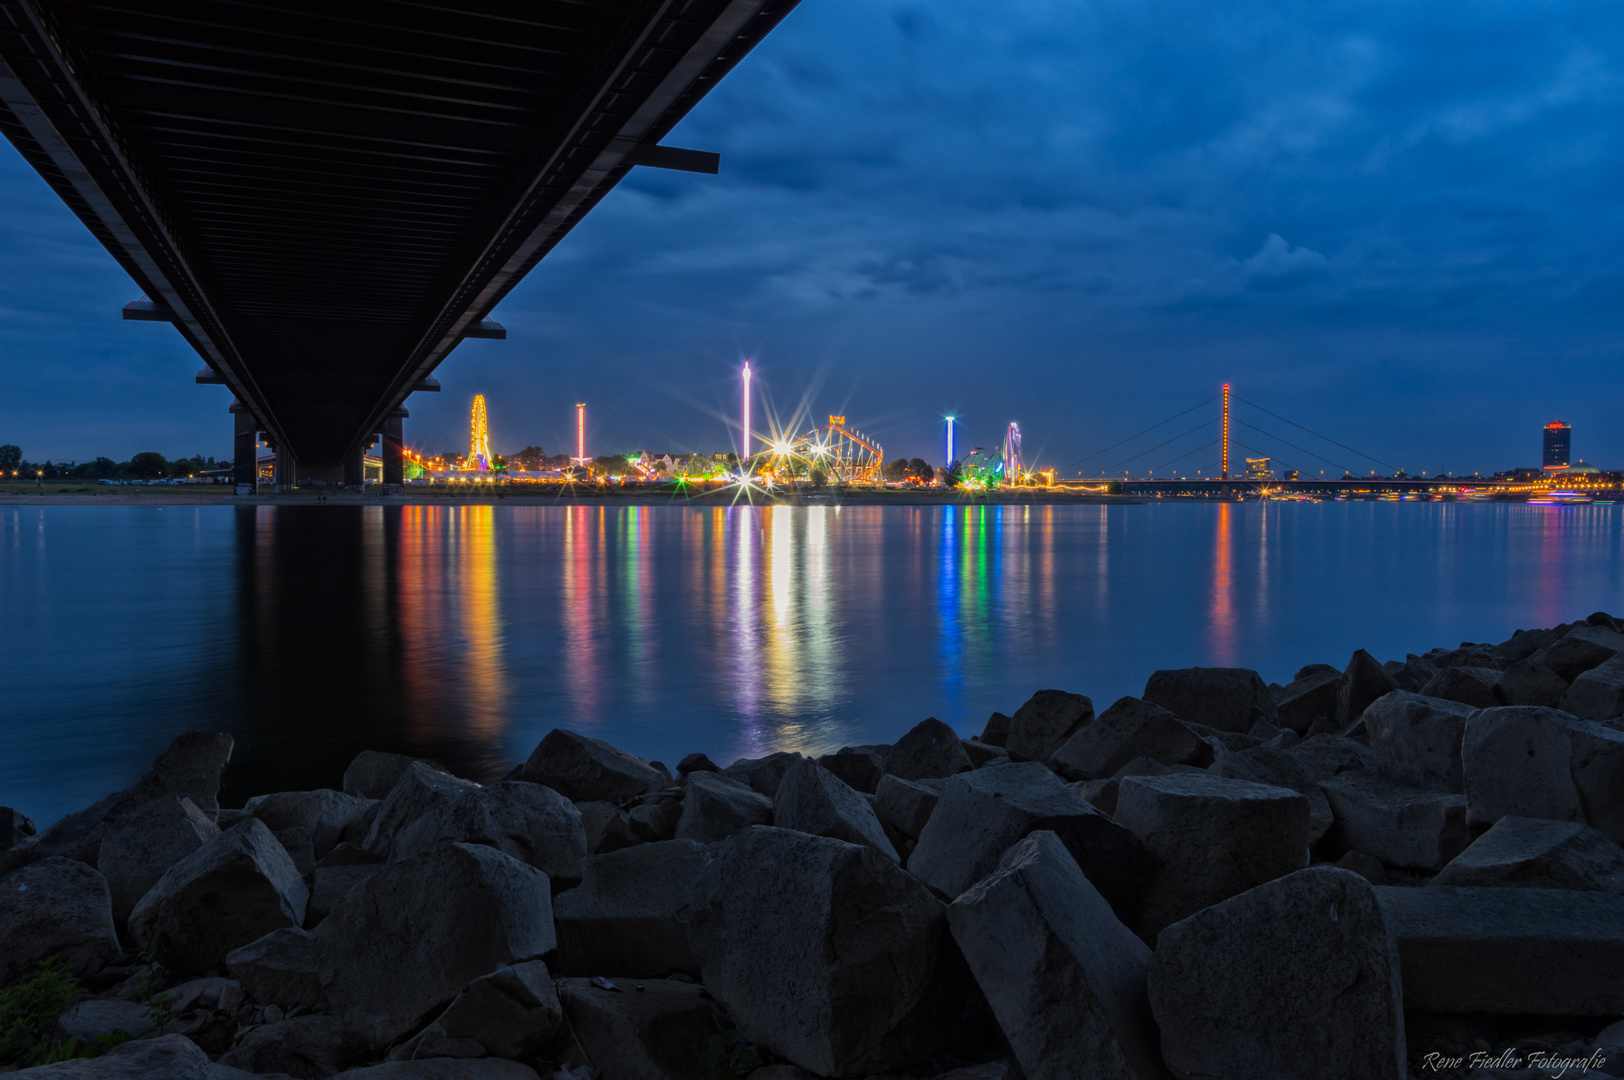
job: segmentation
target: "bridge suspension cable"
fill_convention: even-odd
[[[1215,439],[1204,445],[1188,451],[1156,468],[1150,471],[1154,472],[1167,468],[1192,455],[1201,452],[1219,444],[1221,440]]]
[[[1201,422],[1196,426],[1174,437],[1145,450],[1139,452],[1119,462],[1110,471],[1114,472],[1118,468],[1138,458],[1176,442],[1210,426],[1211,420]]]
[[[1235,399],[1247,405],[1300,429],[1305,431],[1314,436],[1351,452],[1360,457],[1365,458],[1396,473],[1399,469],[1395,466],[1371,455],[1365,453],[1316,431],[1269,410],[1261,406],[1235,395]],[[1329,460],[1324,458],[1319,458],[1319,460]],[[1281,442],[1286,442],[1282,438]],[[1308,453],[1307,450],[1302,452]],[[1311,455],[1317,457],[1319,455]],[[1270,436],[1277,438],[1276,436]]]
[[[1213,395],[1205,400],[1129,437],[1077,459],[1061,467],[1061,471],[1068,471],[1095,457],[1133,441],[1188,414],[1209,404],[1219,396]]]
[[[1292,448],[1342,470],[1346,473],[1352,472],[1346,466],[1300,447],[1272,433],[1236,418],[1235,423],[1249,428]],[[1248,447],[1244,447],[1262,456],[1265,452]]]

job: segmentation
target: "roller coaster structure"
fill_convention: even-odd
[[[769,473],[787,479],[810,474],[814,470],[822,472],[830,483],[854,485],[876,485],[881,482],[884,459],[883,449],[877,442],[847,424],[845,416],[830,414],[827,425],[815,428],[793,441],[774,444],[767,454],[766,468]]]

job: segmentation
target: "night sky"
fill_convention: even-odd
[[[961,417],[961,446],[993,445],[1011,419],[1023,427],[1028,461],[1062,467],[1212,396],[1226,379],[1242,397],[1412,473],[1537,466],[1541,423],[1571,421],[1575,455],[1607,468],[1624,467],[1620,309],[1623,299],[1624,7],[1605,2],[1081,3],[1070,0],[807,0],[665,141],[722,153],[721,177],[638,170],[497,309],[507,342],[465,342],[437,372],[446,392],[412,397],[407,442],[424,451],[465,449],[469,399],[486,394],[495,450],[571,450],[575,401],[589,402],[589,452],[725,450],[736,444],[737,364],[753,357],[762,412],[806,418],[839,411],[896,455],[942,459],[941,415]],[[119,308],[139,291],[7,143],[0,147],[0,436],[33,460],[231,452],[227,390],[191,384],[201,361],[168,326],[120,322]],[[1090,457],[1071,471],[1155,467],[1217,434],[1214,403],[1125,448]],[[1244,443],[1306,473],[1379,466],[1254,412],[1247,419],[1329,459],[1321,461],[1245,429]],[[1126,455],[1189,430],[1210,414],[1213,427],[1126,463]],[[1217,459],[1206,451],[1172,466],[1193,470]]]

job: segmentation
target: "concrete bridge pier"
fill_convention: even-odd
[[[234,420],[233,461],[233,481],[235,493],[239,495],[257,494],[258,472],[257,452],[258,440],[258,423],[250,411],[240,401],[234,400],[229,408]]]
[[[381,454],[383,463],[383,485],[385,494],[402,493],[404,481],[404,445],[403,422],[410,414],[405,408],[396,408],[385,420],[382,436]]]
[[[290,492],[297,486],[297,464],[290,453],[282,446],[277,446],[274,470],[274,488],[277,493]]]
[[[365,479],[364,458],[365,446],[358,448],[347,456],[343,464],[343,483],[345,490],[364,491]]]

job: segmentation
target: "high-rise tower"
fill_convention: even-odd
[[[1554,420],[1543,427],[1543,458],[1542,465],[1544,470],[1551,471],[1567,468],[1571,462],[1571,426],[1564,422]]]

